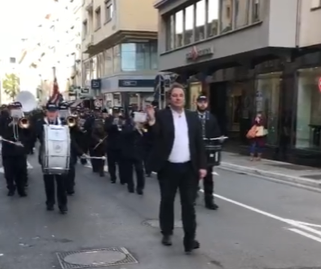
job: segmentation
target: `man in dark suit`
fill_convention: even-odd
[[[185,236],[184,237],[184,245],[186,253],[190,253],[193,250],[199,248],[199,243],[195,240],[196,230],[196,217],[194,205],[196,190],[200,179],[205,177],[207,168],[205,151],[199,119],[196,113],[184,109],[185,99],[184,86],[174,83],[168,92],[170,108],[158,111],[155,115],[155,109],[151,106],[147,108],[149,120],[149,125],[152,132],[154,141],[150,166],[152,171],[157,171],[161,194],[160,211],[160,225],[163,236],[162,244],[168,246],[172,245],[171,236],[173,232],[174,224],[174,202],[177,189],[179,189],[181,198],[182,212],[182,218]]]

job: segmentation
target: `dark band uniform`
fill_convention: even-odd
[[[134,192],[134,185],[133,174],[135,169],[137,183],[136,186],[136,192],[141,195],[143,194],[143,190],[145,185],[144,164],[145,150],[145,141],[147,138],[147,132],[142,129],[136,128],[134,123],[132,123],[128,120],[126,124],[123,127],[122,134],[123,138],[122,149],[122,159],[125,178],[129,192]]]
[[[58,206],[61,213],[64,214],[67,212],[67,201],[66,184],[66,180],[65,176],[61,175],[54,175],[44,174],[43,176],[45,187],[46,195],[47,201],[46,199],[47,210],[51,212],[54,208],[55,200],[55,182],[56,180]],[[40,141],[39,156],[39,160],[41,165],[41,153],[43,148],[44,142],[44,130],[43,126],[48,123],[43,119],[37,122],[37,137]],[[78,147],[75,145],[73,137],[71,135],[71,150],[70,167],[73,167],[75,157]],[[47,111],[57,111],[58,107],[52,103],[48,103],[46,107]],[[49,122],[49,124],[58,125],[59,123],[58,118],[53,122]]]
[[[203,139],[204,138],[216,138],[221,136],[221,131],[217,120],[215,116],[208,111],[206,110],[204,111],[198,111],[198,115],[201,122]],[[214,202],[213,194],[214,190],[213,171],[213,167],[208,165],[207,170],[207,174],[203,180],[204,190],[205,206],[210,209],[216,210],[218,207]],[[205,96],[199,96],[197,100],[201,101],[202,100],[207,101],[207,97]]]
[[[0,135],[5,139],[16,142],[20,141],[24,147],[12,144],[8,142],[2,141],[2,158],[5,176],[7,183],[7,187],[9,191],[7,196],[13,196],[16,190],[21,197],[26,196],[25,188],[26,184],[27,174],[27,146],[30,142],[29,130],[19,128],[18,122],[12,125],[13,117],[6,115],[2,115],[0,121]],[[22,107],[20,102],[15,102],[9,106],[10,109],[21,109]]]
[[[115,183],[117,179],[116,171],[116,167],[118,164],[118,168],[120,179],[121,185],[126,183],[125,177],[123,164],[122,159],[122,133],[120,128],[122,124],[123,118],[118,116],[119,120],[118,126],[115,122],[115,116],[110,116],[105,119],[105,130],[108,136],[107,137],[106,149],[108,166],[108,170],[110,174],[112,184]],[[114,106],[113,111],[115,113],[120,113],[120,108]]]
[[[77,162],[77,157],[83,155],[84,152],[82,150],[78,143],[80,135],[80,131],[79,127],[77,125],[73,126],[70,126],[70,136],[73,142],[74,147],[71,150],[72,157],[71,160],[68,173],[65,177],[66,182],[65,183],[66,191],[68,195],[73,195],[75,192],[75,183],[76,171],[75,166]],[[68,111],[69,107],[65,102],[61,102],[59,106],[59,111]],[[62,124],[63,125],[67,125],[67,118],[65,117],[60,117]],[[74,118],[75,120],[76,122],[76,118]]]

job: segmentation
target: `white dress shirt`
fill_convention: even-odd
[[[188,126],[186,118],[185,111],[180,114],[175,111],[171,110],[172,112],[174,127],[174,141],[170,155],[168,161],[172,163],[183,163],[187,162],[191,160],[189,145],[189,141]]]

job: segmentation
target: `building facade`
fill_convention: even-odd
[[[64,2],[54,1],[48,2],[48,8],[33,31],[33,35],[28,37],[25,43],[25,47],[22,52],[20,63],[21,68],[24,74],[23,84],[27,88],[36,90],[36,94],[41,104],[45,103],[48,99],[52,92],[54,79],[57,78],[59,89],[65,99],[69,99],[69,90],[71,86],[77,86],[81,85],[81,59],[82,55],[81,50],[81,0],[73,0]]]
[[[318,113],[321,95],[318,88],[321,62],[320,53],[321,33],[317,28],[321,20],[321,2],[314,0],[205,0],[195,1],[173,0],[163,0],[154,4],[159,13],[159,33],[158,44],[160,56],[159,61],[160,70],[176,72],[187,86],[189,107],[195,108],[195,100],[198,94],[204,93],[209,96],[212,112],[216,114],[223,132],[229,136],[231,150],[235,150],[248,154],[248,142],[246,135],[257,112],[263,112],[268,130],[266,156],[275,159],[280,159],[303,164],[320,165],[318,159],[321,154],[321,113]]]
[[[100,87],[96,91],[96,95],[104,99],[108,106],[120,105],[122,102],[123,93],[129,93],[130,97],[130,103],[142,104],[146,98],[152,94],[154,85],[153,82],[158,70],[157,35],[157,10],[154,9],[152,0],[140,0],[139,3],[133,1],[119,0],[116,1],[112,0],[107,1],[103,0],[84,0],[83,9],[82,37],[83,65],[83,85],[87,87],[91,87],[91,81],[98,78]]]

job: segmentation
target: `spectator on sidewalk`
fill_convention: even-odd
[[[252,162],[256,156],[256,161],[260,161],[262,156],[264,145],[265,147],[265,138],[267,134],[267,130],[265,127],[265,122],[261,112],[258,112],[254,120],[252,127],[248,133],[247,137],[250,139],[250,152],[251,160]]]

